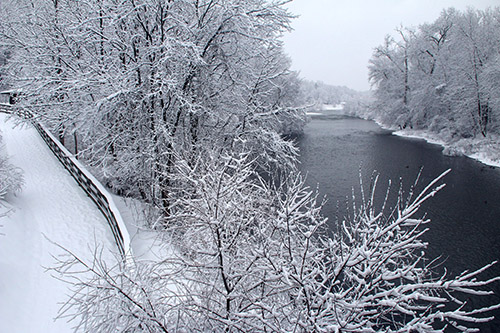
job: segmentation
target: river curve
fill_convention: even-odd
[[[298,140],[300,151],[300,167],[303,173],[307,175],[307,184],[313,188],[318,187],[320,194],[328,198],[322,213],[328,217],[333,230],[333,225],[346,214],[345,203],[351,196],[353,187],[359,198],[359,178],[361,173],[364,184],[369,184],[370,178],[374,171],[380,174],[379,187],[379,198],[383,197],[389,179],[393,180],[392,192],[396,194],[401,178],[404,190],[408,189],[421,169],[420,188],[449,168],[453,170],[443,179],[447,185],[438,195],[427,202],[422,209],[432,221],[430,228],[424,238],[429,244],[427,255],[429,259],[440,256],[448,272],[455,275],[465,270],[476,269],[500,258],[500,169],[488,166],[466,157],[446,156],[442,154],[442,147],[428,143],[423,140],[399,137],[381,128],[374,122],[343,115],[336,111],[321,111],[312,115],[311,120]],[[500,330],[500,311],[496,311],[497,320],[480,328],[482,332],[496,332]],[[500,275],[500,264],[496,264],[483,278]],[[499,302],[500,289],[498,282],[494,287],[495,295],[493,301]],[[474,298],[470,302],[478,302]]]

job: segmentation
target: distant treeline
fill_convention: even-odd
[[[390,126],[421,129],[437,132],[445,131],[450,138],[481,136],[486,137],[493,133],[499,134],[500,88],[500,9],[476,10],[470,9],[464,12],[452,8],[443,11],[437,21],[414,28],[399,27],[396,36],[387,36],[384,43],[375,49],[369,65],[369,78],[374,89],[375,101],[371,109],[371,116]]]
[[[341,103],[345,103],[345,110],[351,113],[363,113],[368,104],[368,99],[371,95],[370,92],[362,92],[354,90],[344,86],[337,86],[329,85],[320,81],[315,81],[301,80],[300,87],[299,101],[304,105],[308,105],[314,108],[322,104],[333,105],[337,105]]]

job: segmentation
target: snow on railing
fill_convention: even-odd
[[[131,256],[130,237],[120,213],[112,197],[100,182],[66,149],[42,124],[35,120],[32,114],[27,111],[22,113],[15,113],[19,116],[30,121],[33,126],[38,132],[44,141],[61,163],[68,171],[81,187],[94,202],[107,220],[113,234],[118,249],[124,260]],[[12,114],[10,109],[11,105],[7,103],[0,103],[0,112]]]

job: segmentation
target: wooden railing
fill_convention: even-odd
[[[24,112],[15,114],[30,121],[33,126],[53,153],[86,193],[93,201],[107,220],[113,234],[118,249],[124,260],[131,256],[130,237],[127,230],[120,213],[116,206],[112,197],[104,187],[52,134],[28,112]],[[11,114],[11,106],[7,103],[0,103],[0,112]]]

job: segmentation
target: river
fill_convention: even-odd
[[[420,188],[449,168],[453,170],[443,179],[447,186],[421,208],[432,221],[423,239],[429,243],[426,253],[429,259],[441,256],[443,263],[449,273],[456,275],[467,269],[476,269],[500,258],[500,169],[489,167],[467,157],[450,157],[442,154],[442,147],[427,143],[423,140],[398,137],[383,129],[373,122],[343,115],[336,111],[321,111],[311,115],[311,121],[306,127],[303,135],[298,140],[300,151],[300,168],[307,176],[307,184],[313,188],[319,187],[320,195],[328,197],[323,212],[333,226],[337,218],[345,215],[346,198],[351,198],[352,188],[359,194],[360,170],[364,184],[369,184],[371,176],[374,170],[380,174],[379,185],[379,198],[383,197],[389,179],[393,181],[392,190],[397,193],[401,177],[405,191],[409,189],[421,168]],[[495,321],[481,326],[481,332],[500,332],[500,311],[495,311]],[[496,294],[484,302],[500,302],[500,282],[492,286]],[[485,278],[500,275],[500,263],[481,276]],[[478,304],[484,301],[473,298],[469,301]]]

